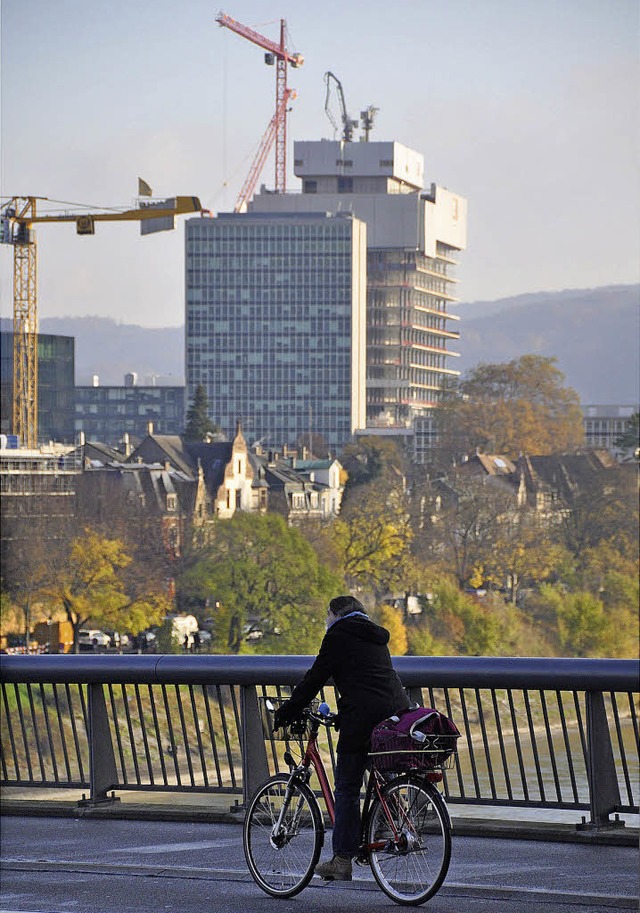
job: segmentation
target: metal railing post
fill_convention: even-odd
[[[587,771],[591,820],[583,826],[595,828],[615,825],[608,815],[619,808],[621,801],[619,788],[603,694],[602,692],[586,691],[587,742]],[[615,826],[623,826],[624,822],[616,821]]]
[[[243,786],[243,806],[246,807],[253,793],[262,785],[269,775],[269,770],[260,710],[256,687],[252,685],[243,685],[240,692],[242,772]]]
[[[107,791],[114,788],[118,783],[115,759],[103,686],[102,684],[91,683],[87,685],[88,697],[88,727],[90,799],[81,799],[78,805],[91,805],[112,801],[120,801],[114,797],[107,797]]]

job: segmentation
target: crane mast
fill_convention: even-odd
[[[177,197],[155,203],[147,202],[134,209],[120,211],[44,214],[37,214],[37,201],[47,198],[15,196],[3,205],[0,212],[0,242],[13,245],[13,304],[13,379],[12,430],[24,447],[36,449],[38,441],[38,364],[37,251],[35,231],[32,226],[37,223],[75,222],[78,235],[93,235],[97,221],[140,221],[145,227],[143,234],[173,227],[173,216],[203,210],[197,197]]]
[[[219,25],[227,28],[266,50],[265,61],[268,65],[276,64],[276,89],[275,112],[263,139],[248,179],[252,179],[254,187],[259,174],[256,169],[260,160],[260,171],[275,139],[275,190],[279,193],[286,193],[287,100],[295,96],[287,87],[287,65],[297,68],[305,62],[302,54],[288,52],[285,45],[286,20],[280,19],[280,42],[276,43],[249,27],[240,23],[221,11],[216,19]],[[268,144],[265,150],[265,143],[268,139]]]

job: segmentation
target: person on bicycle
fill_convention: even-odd
[[[352,880],[352,858],[357,854],[360,841],[360,792],[366,767],[371,733],[376,724],[409,704],[400,679],[393,668],[388,646],[389,632],[369,619],[362,604],[353,596],[339,596],[331,600],[328,610],[326,632],[316,659],[288,700],[277,710],[274,719],[275,729],[294,720],[331,678],[338,692],[338,717],[339,735],[335,776],[335,820],[332,838],[333,858],[315,867],[315,874],[327,880]]]

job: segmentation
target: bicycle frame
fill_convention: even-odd
[[[310,777],[310,767],[315,770],[332,826],[335,822],[335,804],[334,795],[326,773],[325,766],[317,746],[317,738],[319,730],[319,725],[315,720],[312,721],[309,735],[304,755],[298,769],[303,769],[307,774],[307,778]]]
[[[290,747],[283,753],[290,772],[273,775],[257,791],[248,807],[243,829],[243,847],[251,874],[261,889],[274,897],[293,897],[307,886],[314,874],[326,877],[322,868],[318,868],[327,820],[335,827],[335,798],[330,778],[318,746],[319,726],[332,726],[336,714],[306,708],[284,733],[285,741],[299,742],[301,759],[294,758]],[[370,866],[375,880],[386,895],[397,903],[415,905],[423,903],[439,890],[446,876],[451,856],[451,824],[444,800],[433,784],[443,778],[441,772],[416,770],[398,774],[377,769],[375,757],[371,756],[364,794],[358,849],[353,855],[357,864]],[[320,788],[314,792],[309,782],[315,770]],[[323,819],[321,796],[327,808]],[[272,704],[266,709],[275,712]]]
[[[311,725],[304,755],[296,770],[304,772],[304,779],[308,780],[311,775],[311,767],[315,770],[331,824],[335,824],[335,799],[327,775],[324,763],[317,746],[317,739],[320,725],[314,720]],[[361,852],[368,855],[370,851],[383,848],[387,841],[381,841],[371,844],[365,844],[368,818],[372,801],[375,794],[380,802],[392,833],[394,843],[397,844],[401,837],[392,815],[382,794],[385,781],[381,774],[372,766],[369,771],[361,818],[362,823],[361,838]],[[408,824],[408,818],[403,812],[402,816]],[[292,769],[292,775],[295,776],[296,771]]]

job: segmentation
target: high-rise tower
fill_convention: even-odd
[[[312,435],[321,436],[332,451],[337,452],[365,422],[366,225],[349,213],[331,215],[318,209],[312,212],[286,213],[220,214],[217,218],[189,220],[186,229],[186,368],[187,398],[192,401],[197,385],[204,384],[211,407],[211,416],[230,437],[240,419],[249,442],[260,440],[266,449],[296,444]]]

